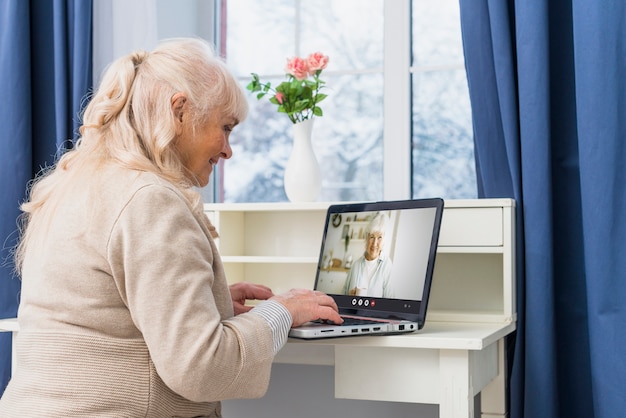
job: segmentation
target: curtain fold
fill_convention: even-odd
[[[15,317],[19,300],[20,283],[13,271],[11,248],[16,244],[19,203],[24,199],[27,182],[44,167],[52,165],[60,152],[72,146],[80,120],[81,103],[92,82],[91,58],[92,0],[3,0],[0,4],[0,88],[6,94],[0,115],[0,125],[4,128],[0,139],[0,190],[4,191],[0,204],[0,307],[0,318]],[[4,391],[10,375],[11,335],[3,332],[0,336],[0,394]]]
[[[626,125],[626,90],[623,81],[626,75],[626,8],[621,1],[565,0],[540,1],[462,0],[461,5],[462,30],[473,115],[476,160],[480,197],[512,197],[516,199],[518,219],[517,288],[518,329],[511,340],[510,417],[621,417],[626,406],[626,399],[620,391],[626,382],[626,350],[626,333],[620,332],[626,322],[626,260],[626,217],[622,216],[626,201],[623,183],[626,172],[624,168]]]
[[[28,3],[20,0],[0,2],[0,91],[4,92],[5,98],[0,115],[0,124],[3,132],[0,136],[0,189],[3,195],[0,201],[0,318],[15,317],[17,308],[20,283],[13,273],[10,248],[16,244],[17,232],[18,201],[23,199],[25,186],[31,175],[31,150],[28,145],[31,135],[30,104],[30,86],[26,81],[30,76],[30,59],[29,48],[18,48],[17,45],[28,46],[30,42],[28,19]],[[0,333],[0,394],[4,391],[10,375],[11,349],[11,333]],[[26,160],[27,164],[19,163]]]
[[[578,143],[580,156],[582,228],[584,238],[586,287],[589,325],[591,375],[595,417],[623,417],[626,409],[626,397],[621,389],[626,384],[626,335],[624,328],[626,317],[626,200],[624,161],[626,157],[626,40],[626,4],[622,1],[598,2],[573,0],[574,50],[574,62],[576,70],[576,100]]]

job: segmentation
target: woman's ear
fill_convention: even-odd
[[[182,124],[184,115],[186,114],[187,108],[186,104],[187,100],[186,96],[182,93],[176,93],[171,99],[171,108],[175,118],[177,122],[177,130],[182,128]]]

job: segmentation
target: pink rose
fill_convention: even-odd
[[[277,92],[275,96],[277,101],[278,101],[279,104],[283,104],[283,94],[281,92]]]
[[[316,52],[311,54],[307,57],[307,62],[310,73],[315,73],[315,71],[325,69],[327,65],[329,60],[328,56],[324,55],[320,52]]]
[[[299,57],[294,57],[287,60],[287,64],[285,68],[285,72],[293,76],[298,80],[302,80],[306,79],[309,74],[309,69],[306,61]]]

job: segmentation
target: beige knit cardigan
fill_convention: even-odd
[[[68,200],[58,207],[48,231],[40,231],[39,248],[31,247],[25,258],[18,318],[21,330],[17,342],[17,369],[0,402],[0,417],[221,417],[219,399],[261,397],[267,389],[273,355],[273,341],[269,326],[262,317],[252,312],[233,317],[232,303],[222,263],[210,232],[210,224],[201,211],[192,211],[182,195],[175,187],[154,175],[111,166],[101,170],[89,187],[70,192]]]

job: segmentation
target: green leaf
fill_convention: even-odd
[[[327,98],[327,96],[326,94],[318,93],[316,97],[316,102],[318,103],[322,101]]]
[[[295,105],[295,111],[299,112],[306,109],[310,107],[309,105],[309,101],[307,100],[298,100]]]

